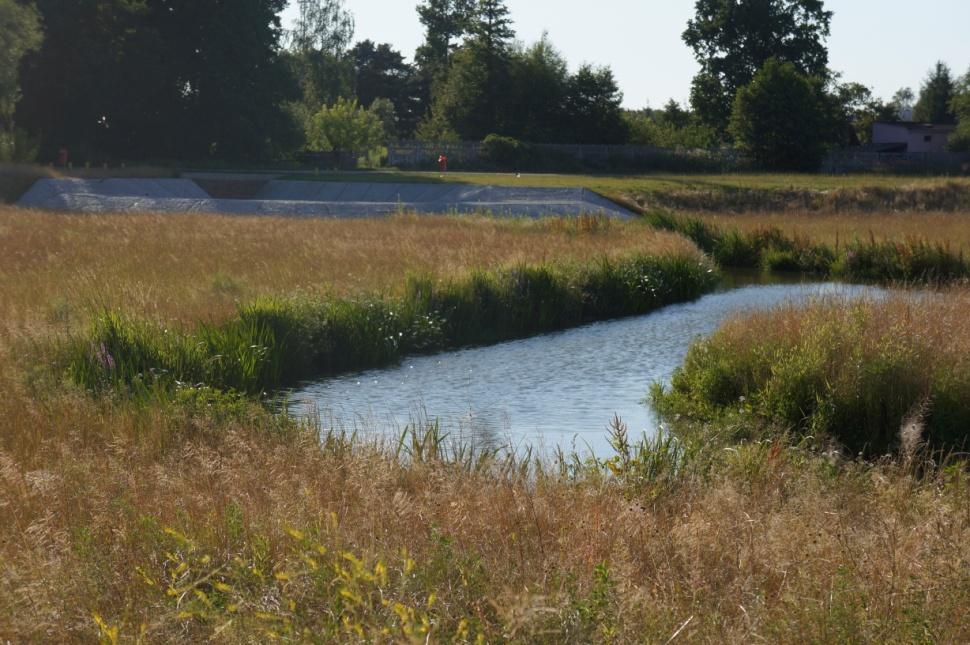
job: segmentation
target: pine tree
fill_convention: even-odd
[[[955,83],[949,67],[940,60],[930,72],[922,87],[919,99],[915,107],[913,117],[916,122],[952,124],[956,119],[950,105],[955,92]]]

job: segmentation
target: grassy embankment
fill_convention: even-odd
[[[485,343],[630,314],[695,297],[713,287],[717,273],[686,240],[636,223],[623,225],[603,219],[586,218],[573,221],[503,222],[475,219],[398,217],[390,220],[323,221],[238,219],[199,216],[178,218],[64,217],[12,212],[4,234],[24,244],[10,260],[8,303],[9,321],[29,301],[46,309],[49,321],[71,321],[81,297],[105,309],[92,322],[93,330],[66,344],[70,374],[87,387],[114,385],[147,387],[179,381],[254,394],[306,377],[380,364],[410,353],[473,343]],[[41,270],[37,280],[21,274],[25,265]],[[149,302],[130,301],[130,294],[148,296]],[[73,283],[65,273],[82,276],[77,285]],[[249,290],[246,281],[255,280],[262,286]],[[58,284],[63,293],[47,291]]]

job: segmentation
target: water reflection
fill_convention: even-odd
[[[297,415],[318,414],[322,427],[395,437],[409,424],[423,424],[436,419],[452,437],[471,440],[485,446],[510,445],[549,449],[557,446],[597,454],[608,454],[608,425],[614,414],[619,415],[635,435],[656,432],[659,420],[643,399],[652,381],[668,381],[695,339],[712,333],[729,315],[769,307],[788,301],[797,303],[821,296],[839,295],[848,297],[884,293],[877,289],[833,283],[754,284],[712,294],[690,303],[672,306],[646,316],[598,323],[562,332],[499,344],[407,359],[399,366],[344,375],[309,385],[292,395],[291,411]]]

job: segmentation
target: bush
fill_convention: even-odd
[[[350,152],[361,153],[366,158],[370,158],[381,150],[384,143],[384,126],[378,116],[360,106],[356,100],[351,101],[341,98],[332,106],[326,106],[310,118],[307,135],[308,145],[316,151],[331,152]]]
[[[484,162],[498,169],[514,171],[523,169],[531,156],[529,146],[513,138],[493,134],[484,138],[481,157]]]
[[[742,415],[748,428],[756,427],[755,420],[818,439],[833,438],[855,453],[879,455],[899,448],[903,426],[935,448],[963,448],[970,439],[970,357],[970,328],[966,323],[967,294],[959,293],[946,297],[906,297],[848,304],[838,299],[822,301],[801,309],[786,307],[726,323],[713,337],[694,345],[667,391],[655,391],[654,396],[665,415],[681,414],[696,420],[719,422]]]

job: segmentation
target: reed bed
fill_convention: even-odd
[[[907,211],[933,211],[962,212],[970,209],[970,181],[963,179],[931,179],[881,178],[860,176],[852,177],[808,175],[787,185],[775,181],[754,181],[733,183],[715,178],[707,182],[685,180],[680,186],[646,187],[630,186],[619,193],[643,209],[664,208],[685,212],[698,211],[713,213],[765,213],[780,212],[861,213]]]
[[[220,325],[204,325],[188,334],[110,312],[100,315],[89,335],[71,343],[66,350],[67,369],[79,384],[94,389],[109,386],[138,390],[192,383],[249,394],[259,394],[305,378],[382,365],[410,354],[472,344],[487,344],[616,317],[643,314],[660,307],[697,298],[715,287],[719,277],[712,263],[692,255],[663,256],[635,255],[612,260],[606,258],[584,265],[522,265],[495,272],[478,272],[462,280],[442,282],[426,277],[410,277],[402,298],[361,297],[351,300],[302,298],[288,301],[264,299],[242,307],[238,316]]]
[[[669,389],[655,388],[654,397],[666,415],[680,415],[722,427],[743,427],[746,433],[767,425],[790,430],[821,445],[832,440],[853,454],[911,453],[918,445],[941,451],[970,449],[970,323],[967,318],[970,296],[964,289],[935,294],[905,295],[847,303],[838,298],[822,300],[803,308],[787,306],[768,312],[736,318],[721,328],[713,337],[694,346]]]

